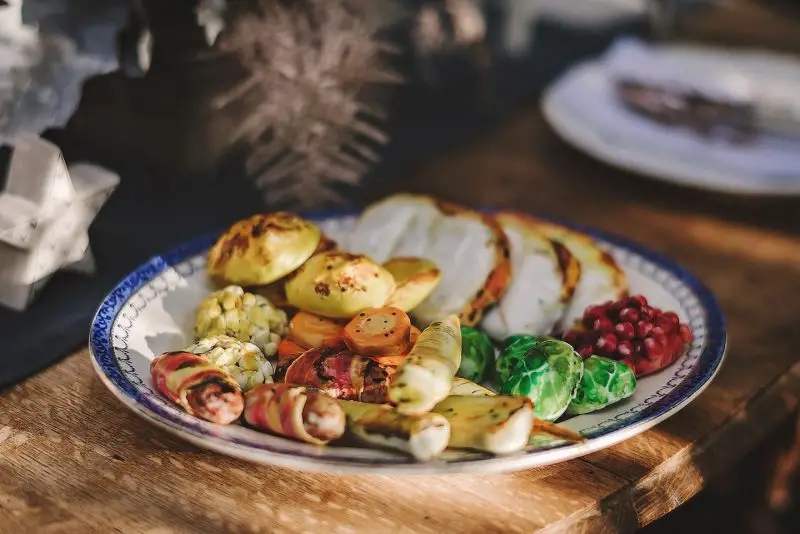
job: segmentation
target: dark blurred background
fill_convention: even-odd
[[[386,193],[401,190],[428,192],[455,200],[475,203],[468,192],[487,179],[497,183],[483,203],[507,205],[527,199],[524,208],[547,212],[553,198],[563,200],[573,191],[610,190],[633,203],[699,211],[797,234],[800,230],[800,204],[794,199],[744,199],[682,189],[606,168],[562,142],[545,126],[537,105],[542,90],[575,62],[601,54],[621,33],[655,40],[708,43],[800,53],[800,7],[795,0],[651,1],[643,11],[585,18],[528,16],[527,0],[482,2],[486,37],[479,43],[453,47],[444,53],[425,58],[415,57],[411,15],[438,2],[401,2],[403,9],[380,12],[381,1],[374,4],[381,36],[398,48],[391,65],[406,81],[388,90],[388,114],[382,125],[391,140],[380,152],[381,159],[358,184],[339,190],[347,202],[360,205]],[[237,218],[262,209],[282,207],[248,181],[244,164],[246,149],[231,140],[236,127],[252,111],[247,105],[233,106],[222,113],[214,111],[213,100],[242,80],[242,68],[229,54],[212,52],[195,13],[195,0],[144,0],[130,3],[150,29],[152,46],[148,68],[135,73],[140,58],[129,58],[123,69],[95,75],[84,83],[76,111],[63,127],[49,129],[44,135],[61,147],[68,161],[84,159],[104,165],[121,175],[121,185],[91,228],[92,246],[101,270],[93,279],[59,272],[33,307],[22,316],[0,310],[0,334],[4,351],[30,354],[27,364],[5,374],[5,383],[13,382],[83,344],[93,309],[113,283],[141,261],[191,236],[224,226]],[[780,430],[686,505],[643,530],[652,534],[695,530],[735,533],[800,533],[798,506],[779,512],[769,508],[769,482],[776,456],[795,442],[795,425],[788,421]],[[530,143],[530,156],[559,163],[532,164],[526,159],[504,165],[524,175],[542,169],[542,175],[528,181],[513,174],[488,176],[453,162],[474,143],[496,132],[503,127],[517,149],[520,143]],[[59,2],[30,2],[40,7],[22,13],[27,17],[49,22],[61,32],[56,10],[42,8]],[[507,43],[510,20],[527,21],[523,28],[527,42],[510,52]],[[99,2],[85,2],[85,9],[107,9],[106,18],[118,20],[121,12]],[[22,340],[19,327],[42,324],[42,336]],[[518,158],[521,151],[498,149],[495,158]],[[135,23],[121,37],[139,43]],[[82,25],[75,23],[67,32],[81,36]],[[538,194],[519,195],[521,188],[536,188]],[[314,208],[331,207],[322,200]]]

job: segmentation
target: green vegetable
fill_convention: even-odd
[[[462,344],[461,364],[456,374],[458,376],[476,382],[480,382],[485,378],[486,372],[494,360],[495,354],[494,348],[489,339],[484,333],[473,328],[461,326]]]
[[[609,359],[593,355],[584,361],[584,371],[575,397],[568,406],[568,413],[574,415],[589,413],[606,407],[632,395],[636,388],[636,379],[633,370],[626,364]]]
[[[513,340],[506,340],[505,349],[497,360],[496,367],[502,394],[524,396],[528,397],[534,402],[535,416],[548,421],[554,421],[563,414],[574,397],[583,372],[583,360],[568,343],[551,338],[542,336],[514,336]]]

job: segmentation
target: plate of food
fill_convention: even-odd
[[[626,37],[615,42],[604,55],[575,65],[545,91],[542,102],[543,115],[558,135],[577,148],[606,163],[678,185],[739,195],[792,196],[800,194],[800,101],[796,97],[800,88],[800,62],[797,58],[765,51],[734,51],[695,45],[651,45]]]
[[[430,474],[506,471],[550,464],[587,454],[637,435],[680,410],[710,383],[722,363],[726,339],[724,320],[715,298],[702,283],[672,261],[637,244],[595,230],[510,211],[480,211],[421,195],[397,194],[378,201],[359,213],[298,214],[283,212],[259,214],[236,223],[220,234],[203,236],[147,262],[122,280],[100,305],[90,331],[91,359],[101,380],[125,406],[148,421],[199,446],[238,458],[296,469],[337,472]]]

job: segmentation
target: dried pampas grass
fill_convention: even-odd
[[[392,49],[376,39],[350,2],[341,0],[304,0],[298,1],[258,0],[236,17],[219,44],[221,52],[234,53],[246,71],[246,78],[216,100],[216,107],[221,108],[237,101],[250,102],[248,115],[237,128],[234,141],[243,139],[248,145],[247,170],[268,201],[302,207],[328,201],[342,201],[334,187],[341,184],[355,184],[379,157],[376,148],[389,140],[378,125],[384,114],[372,87],[397,83],[401,78],[385,66],[385,54]]]

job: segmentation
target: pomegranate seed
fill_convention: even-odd
[[[663,353],[663,345],[650,336],[644,340],[644,352],[649,359],[660,359]]]
[[[583,325],[588,328],[591,328],[594,322],[598,319],[606,317],[606,309],[602,306],[591,306],[586,309],[582,321]]]
[[[663,321],[674,324],[679,324],[680,321],[678,315],[673,312],[664,312],[660,314],[660,319]]]
[[[624,358],[627,358],[633,356],[634,350],[633,344],[629,341],[622,341],[618,346],[617,350],[618,354]]]
[[[681,324],[679,328],[680,337],[684,343],[691,343],[693,336],[691,329],[686,324]]]
[[[642,320],[637,323],[636,330],[636,335],[641,338],[643,338],[647,336],[653,328],[652,323]]]
[[[625,340],[629,340],[634,338],[635,334],[635,329],[632,323],[628,322],[620,323],[616,324],[614,329],[620,339]]]
[[[659,326],[657,326],[652,329],[650,333],[650,337],[654,338],[659,344],[665,344],[667,337],[667,335],[663,328]]]
[[[662,328],[666,332],[669,334],[677,334],[678,328],[678,323],[675,323],[671,320],[662,316],[657,316],[654,320],[655,325]]]
[[[647,299],[642,295],[633,295],[628,298],[627,301],[628,306],[635,308],[641,308],[647,305],[648,303]]]
[[[690,342],[693,336],[691,329],[686,325],[681,324],[680,319],[675,312],[665,311],[650,305],[643,295],[624,295],[618,300],[588,307],[581,319],[582,326],[577,326],[562,338],[573,345],[584,358],[594,354],[622,361],[631,367],[637,376],[642,376],[659,371],[676,360],[684,351],[685,343]]]
[[[607,316],[613,320],[616,320],[619,316],[620,311],[625,307],[624,303],[620,301],[614,303],[607,308]]]
[[[612,354],[616,351],[618,342],[616,336],[610,333],[606,333],[601,336],[598,339],[595,343],[595,347],[598,352],[602,355],[608,355]]]
[[[609,318],[603,317],[596,320],[593,325],[593,330],[599,331],[604,333],[609,332],[613,332],[614,328],[614,324]]]
[[[628,307],[629,308],[623,308],[620,312],[619,317],[621,321],[630,322],[635,322],[639,317],[639,313],[636,309]]]

